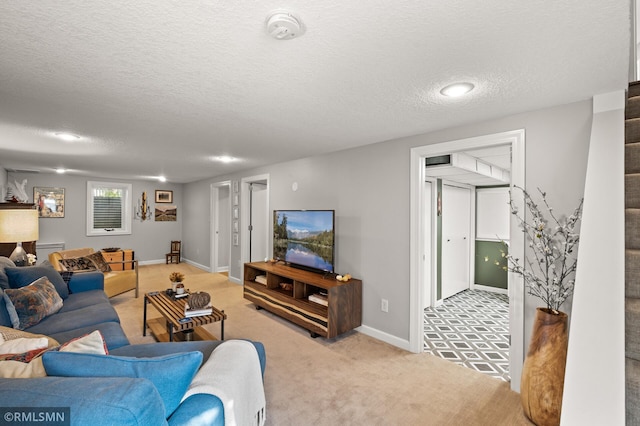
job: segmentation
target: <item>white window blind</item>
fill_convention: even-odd
[[[132,188],[131,184],[100,182],[89,181],[87,185],[87,236],[102,235],[118,235],[131,233],[131,196]]]

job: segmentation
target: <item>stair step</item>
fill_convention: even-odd
[[[625,300],[625,356],[640,361],[640,299],[626,297]]]
[[[624,178],[625,180],[625,208],[640,209],[640,173],[636,173],[634,174],[626,174]]]
[[[640,143],[626,143],[625,146],[625,173],[640,173]]]
[[[634,82],[630,82],[628,90],[628,98],[634,97],[636,96],[640,96],[640,81],[636,81]]]
[[[625,120],[625,143],[631,143],[640,142],[640,117],[635,119],[629,119]]]
[[[625,249],[640,249],[640,209],[632,208],[625,208]]]
[[[626,357],[625,362],[626,384],[626,404],[626,425],[640,425],[640,404],[637,403],[640,401],[640,361],[634,360]]]
[[[625,252],[625,297],[640,298],[640,250],[635,250],[627,249]]]
[[[625,119],[640,118],[640,96],[635,97],[627,98],[627,102],[625,110]]]

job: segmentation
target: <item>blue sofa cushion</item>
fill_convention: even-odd
[[[95,305],[89,306],[71,311],[59,312],[57,314],[47,317],[37,324],[26,330],[30,332],[49,335],[88,326],[100,324],[104,322],[119,322],[119,318],[114,308],[108,302]]]
[[[98,329],[102,334],[110,354],[112,350],[125,346],[129,346],[130,344],[121,326],[118,322],[109,321],[101,323],[55,333],[49,334],[50,337],[60,342],[65,342],[82,335],[88,334]]]
[[[72,275],[66,280],[70,294],[71,294],[94,290],[104,290],[104,273],[97,271],[94,272],[72,273]],[[70,273],[64,272],[61,275]]]
[[[64,300],[64,303],[60,313],[69,312],[95,305],[102,304],[110,304],[109,300],[103,290],[89,290],[81,293],[71,293],[68,298]]]
[[[24,287],[5,290],[5,303],[7,296],[12,303],[19,320],[18,326],[13,327],[22,330],[37,324],[46,317],[56,313],[62,308],[63,302],[53,285],[46,277],[41,277],[29,285]],[[9,305],[7,301],[7,309]]]
[[[0,398],[3,407],[68,407],[70,411],[70,422],[65,424],[98,426],[125,425],[150,426],[166,425],[164,404],[154,385],[148,379],[113,377],[95,378],[91,380],[80,378],[43,377],[30,379],[0,379]]]
[[[9,280],[9,286],[14,289],[26,286],[30,284],[41,277],[46,276],[53,285],[62,299],[65,299],[70,295],[66,284],[59,273],[49,265],[43,266],[15,267],[9,267],[5,268],[5,272]]]
[[[154,357],[181,352],[195,351],[199,351],[203,353],[203,360],[207,361],[213,350],[220,344],[224,342],[217,340],[215,341],[168,342],[130,345],[119,348],[110,353],[113,355],[137,357]],[[260,363],[262,374],[264,376],[266,365],[266,354],[264,346],[261,342],[250,341],[256,349]]]
[[[152,358],[139,358],[97,355],[65,352],[48,352],[43,355],[43,364],[48,376],[83,377],[127,377],[146,378],[154,384],[164,403],[165,409],[165,418],[169,417],[176,409],[202,362],[202,353],[197,351]]]

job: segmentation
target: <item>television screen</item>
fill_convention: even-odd
[[[313,270],[334,272],[334,210],[274,210],[274,250],[273,257],[278,260],[283,260],[291,265]]]

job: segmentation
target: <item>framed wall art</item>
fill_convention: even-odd
[[[155,205],[155,221],[168,222],[173,222],[177,221],[177,205]]]
[[[39,217],[48,218],[64,218],[65,214],[65,192],[64,188],[34,187],[33,191],[34,193],[34,202],[37,207]]]
[[[169,190],[156,190],[155,193],[155,202],[158,203],[173,203],[173,191]]]

